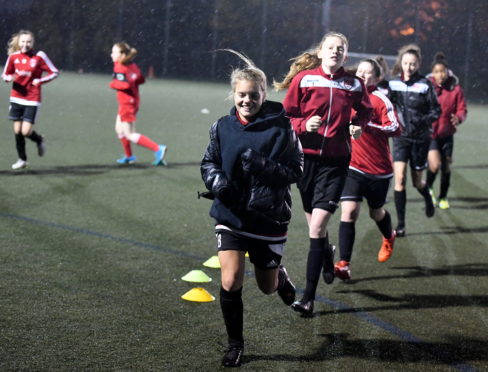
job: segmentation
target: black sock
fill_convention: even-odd
[[[417,190],[424,198],[426,201],[427,199],[431,200],[431,198],[427,185],[426,185],[421,189],[417,189]]]
[[[434,184],[436,177],[437,174],[432,172],[429,170],[428,169],[426,179],[426,183],[429,188],[432,188],[433,183]]]
[[[37,144],[40,144],[42,141],[42,136],[37,133],[33,130],[29,136],[27,137],[31,140]]]
[[[442,173],[441,176],[441,181],[440,190],[439,199],[443,199],[447,197],[448,190],[450,185],[451,172],[447,172],[449,173]]]
[[[228,337],[228,342],[230,346],[243,346],[244,342],[243,337],[243,313],[242,290],[242,286],[239,290],[230,292],[221,287],[220,292],[220,303]]]
[[[341,221],[339,227],[339,239],[340,259],[349,262],[351,259],[353,247],[355,239],[355,222],[345,222]]]
[[[377,222],[376,223],[383,236],[387,239],[391,238],[392,232],[392,228],[391,217],[388,211],[385,210],[385,215],[383,219]]]
[[[310,247],[307,260],[306,281],[306,287],[304,293],[303,299],[306,301],[315,299],[316,290],[322,269],[325,257],[325,253],[324,248],[327,243],[328,245],[328,238],[327,237],[323,238],[310,238]]]
[[[395,208],[396,206],[398,224],[398,228],[405,228],[405,220],[406,198],[406,192],[405,190],[401,191],[397,191],[395,190],[394,192]]]
[[[26,161],[27,160],[25,148],[25,137],[20,133],[16,134],[15,135],[16,147],[18,155],[18,157],[22,160]]]

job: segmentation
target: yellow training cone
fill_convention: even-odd
[[[188,301],[199,302],[211,302],[215,300],[215,297],[213,296],[203,288],[194,288],[182,295],[181,298]]]
[[[203,263],[203,267],[204,266],[211,268],[220,268],[220,263],[218,257],[219,256],[213,256]]]
[[[249,254],[246,250],[245,257],[249,257]]]
[[[207,282],[211,282],[212,280],[211,278],[202,271],[200,270],[192,270],[184,276],[181,279],[188,282],[201,282],[199,283]]]

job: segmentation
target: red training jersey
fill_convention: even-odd
[[[41,102],[41,86],[46,83],[54,79],[59,75],[59,71],[43,51],[36,52],[31,49],[28,53],[23,53],[19,51],[15,52],[8,56],[2,75],[3,80],[7,82],[13,81],[11,93],[10,101],[19,104],[27,106],[39,106]],[[35,80],[39,83],[36,85],[32,84]],[[43,76],[43,72],[48,74]]]
[[[368,86],[368,92],[370,100],[373,107],[373,113],[371,119],[358,139],[352,139],[352,155],[349,168],[353,169],[361,173],[365,173],[382,178],[390,178],[393,174],[392,158],[389,145],[389,137],[399,136],[402,128],[392,103],[382,92],[376,89],[376,86]]]
[[[133,105],[138,109],[140,101],[139,90],[139,86],[145,82],[145,78],[137,65],[133,62],[126,65],[115,61],[113,71],[113,80],[109,83],[110,88],[117,90],[117,98],[120,105]]]
[[[457,78],[454,76],[449,76],[442,85],[438,85],[433,77],[429,77],[434,86],[441,109],[441,116],[432,125],[432,138],[447,137],[453,135],[457,130],[456,126],[451,123],[451,115],[456,115],[461,123],[467,118],[467,109],[463,91],[461,87],[457,82]]]
[[[363,127],[367,124],[371,115],[372,109],[367,92],[361,79],[346,72],[342,67],[334,74],[326,74],[321,66],[314,69],[301,71],[293,78],[284,100],[283,104],[292,124],[293,128],[299,137],[302,144],[304,153],[325,157],[341,157],[348,156],[351,150],[349,127],[352,109],[357,112],[351,124]],[[321,117],[322,123],[317,132],[306,132],[306,120],[316,115]]]

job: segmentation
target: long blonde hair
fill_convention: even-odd
[[[219,51],[226,51],[235,54],[247,65],[243,68],[233,68],[230,77],[230,83],[232,90],[230,93],[231,98],[233,94],[238,81],[244,80],[253,82],[257,84],[262,90],[264,94],[264,97],[266,97],[267,91],[267,78],[265,74],[262,70],[258,68],[250,58],[243,54],[231,49],[219,49]]]
[[[392,74],[393,76],[401,74],[402,72],[401,64],[403,56],[406,54],[411,54],[415,56],[418,60],[418,63],[420,67],[421,61],[421,50],[419,46],[415,44],[409,44],[400,48],[398,51],[397,59],[394,66],[393,65]]]
[[[31,36],[33,40],[33,45],[34,43],[34,35],[31,31],[27,30],[20,30],[20,31],[12,35],[12,36],[8,42],[7,51],[8,55],[10,55],[20,50],[19,41],[20,36],[25,35],[29,35]]]
[[[274,81],[273,85],[276,91],[287,89],[296,75],[302,71],[306,70],[313,69],[321,65],[321,60],[318,56],[318,52],[319,52],[324,42],[330,37],[336,37],[342,40],[346,47],[346,55],[347,53],[348,45],[349,45],[347,37],[341,33],[333,31],[330,31],[324,35],[320,43],[310,49],[307,50],[298,56],[291,59],[292,63],[289,71],[281,82]]]
[[[119,62],[125,65],[126,65],[132,62],[138,52],[135,48],[131,47],[128,43],[122,41],[114,44],[114,46],[116,46],[119,48],[120,52],[123,56],[120,58]]]

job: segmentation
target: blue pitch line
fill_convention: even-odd
[[[14,215],[6,213],[0,212],[0,216],[12,219],[24,221],[39,225],[52,227],[60,229],[84,234],[94,236],[140,247],[164,252],[179,256],[202,260],[206,259],[204,257],[185,252],[147,243],[145,243],[130,239],[111,235],[90,230],[66,225],[45,221],[35,219],[27,217]]]
[[[156,245],[137,241],[130,239],[115,236],[86,229],[36,219],[7,213],[0,212],[1,217],[29,222],[33,224],[51,227],[98,237],[118,242],[149,249],[160,251],[171,254],[205,261],[205,257],[200,256],[177,250],[171,249]],[[321,302],[339,310],[347,311],[351,314],[364,320],[396,336],[405,341],[415,344],[424,344],[426,342],[399,328],[363,311],[357,311],[353,308],[340,302],[321,296],[316,296],[316,302]],[[446,364],[457,370],[463,372],[477,372],[478,370],[469,365],[456,363]],[[431,354],[441,357],[441,360],[448,356],[443,350],[432,350]],[[297,289],[297,292],[303,292],[303,289]],[[252,272],[246,272],[247,275],[252,275]]]

